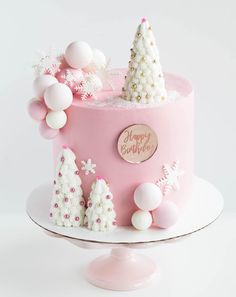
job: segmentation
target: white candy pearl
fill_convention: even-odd
[[[152,222],[152,216],[149,212],[141,210],[137,210],[139,211],[134,212],[132,216],[131,220],[133,227],[139,230],[145,230],[149,228],[151,226]]]
[[[57,83],[52,85],[47,88],[44,94],[44,98],[45,102],[48,107],[49,108],[54,111],[61,111],[67,109],[72,103],[73,99],[73,95],[69,87],[62,83]]]
[[[55,77],[51,75],[48,75],[44,74],[46,75],[41,75],[34,80],[33,84],[33,88],[36,96],[39,98],[43,97],[44,93],[47,88],[53,84],[57,83],[58,82],[56,78]]]
[[[135,203],[138,207],[139,208],[145,211],[150,211],[156,209],[160,204],[162,200],[162,193],[159,187],[153,183],[144,183],[139,185],[136,189],[134,193],[134,199]]]
[[[76,69],[83,68],[89,65],[92,60],[93,54],[91,47],[85,42],[81,41],[77,42],[72,42],[66,49],[65,53],[65,57],[67,62],[71,67]]]
[[[63,111],[49,111],[46,117],[46,122],[49,127],[53,129],[59,129],[65,126],[65,125],[67,121],[67,116],[65,112]]]

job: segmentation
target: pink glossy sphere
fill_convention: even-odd
[[[162,193],[160,189],[156,184],[152,183],[142,183],[135,189],[134,196],[134,201],[138,208],[145,211],[150,211],[156,209],[160,204],[162,200]]]
[[[82,85],[84,81],[84,76],[82,71],[78,69],[66,68],[62,70],[56,75],[56,76],[59,82],[64,84],[68,86],[71,89],[72,93],[76,93],[78,90]]]
[[[42,137],[49,140],[52,139],[53,139],[58,135],[59,131],[58,129],[53,129],[49,127],[45,121],[42,121],[39,126],[39,130]]]
[[[67,109],[72,103],[73,99],[73,95],[69,87],[64,84],[60,83],[56,83],[50,86],[45,90],[44,97],[45,102],[49,109],[50,109],[54,111],[61,111]]]
[[[174,225],[177,221],[179,217],[179,211],[177,207],[173,202],[169,201],[163,201],[159,206],[157,209],[152,212],[154,224],[160,228],[166,229]]]
[[[44,120],[47,114],[47,108],[44,102],[35,98],[34,98],[30,100],[28,106],[28,112],[31,118],[37,121],[39,121]]]

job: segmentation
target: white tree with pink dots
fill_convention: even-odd
[[[67,146],[63,146],[63,148],[59,155],[56,168],[54,184],[53,191],[53,195],[51,203],[50,213],[50,217],[52,221],[55,225],[69,227],[75,227],[82,226],[84,222],[85,206],[85,202],[83,196],[83,192],[81,186],[81,181],[78,168],[75,162],[76,158],[74,153]]]
[[[92,188],[90,194],[87,204],[86,214],[85,219],[85,225],[89,229],[95,231],[109,231],[113,230],[116,226],[116,215],[113,204],[112,199],[113,197],[108,185],[104,179],[98,177],[94,183],[92,184]]]

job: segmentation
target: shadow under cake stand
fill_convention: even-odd
[[[159,271],[156,267],[155,261],[143,255],[134,253],[134,249],[141,249],[151,247],[163,243],[176,241],[203,229],[208,226],[217,219],[223,210],[224,202],[223,198],[219,191],[212,185],[208,182],[200,178],[196,177],[194,179],[193,196],[187,207],[181,215],[181,217],[176,225],[169,229],[165,230],[153,227],[144,231],[138,231],[131,227],[117,227],[115,231],[109,232],[94,232],[81,227],[75,228],[67,228],[52,225],[48,216],[51,200],[52,186],[48,184],[39,186],[30,195],[27,202],[27,212],[32,221],[45,230],[48,235],[65,239],[75,245],[86,249],[111,248],[110,254],[99,257],[90,263],[87,269],[86,274],[87,280],[94,285],[103,288],[113,290],[131,290],[140,288],[147,285],[152,280],[159,275]]]

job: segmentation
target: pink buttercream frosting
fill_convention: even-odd
[[[93,164],[96,164],[96,173],[86,175],[84,171],[80,170],[80,174],[85,198],[87,199],[91,190],[91,186],[97,176],[103,176],[109,184],[110,189],[113,195],[113,200],[117,217],[117,225],[130,225],[131,215],[137,208],[134,203],[133,194],[136,187],[140,184],[146,182],[155,182],[163,176],[162,168],[164,164],[171,164],[175,161],[179,161],[181,169],[185,170],[185,174],[179,178],[180,187],[180,191],[174,191],[169,194],[168,199],[176,203],[179,207],[183,207],[191,196],[193,169],[193,98],[193,91],[190,83],[181,77],[170,74],[165,74],[165,78],[167,90],[172,91],[177,91],[179,94],[179,99],[162,105],[126,108],[113,106],[98,106],[74,99],[72,106],[66,111],[68,118],[67,126],[60,130],[59,134],[53,142],[54,154],[55,162],[63,144],[67,144],[73,151],[77,158],[76,162],[80,169],[81,161],[91,159]],[[127,127],[134,124],[145,124],[151,127],[156,133],[158,140],[158,147],[154,155],[148,160],[139,164],[132,164],[127,162],[120,157],[117,148],[117,140],[121,132]],[[102,100],[120,95],[124,80],[126,70],[118,69],[113,82],[114,90],[107,89],[97,95],[98,100]]]

